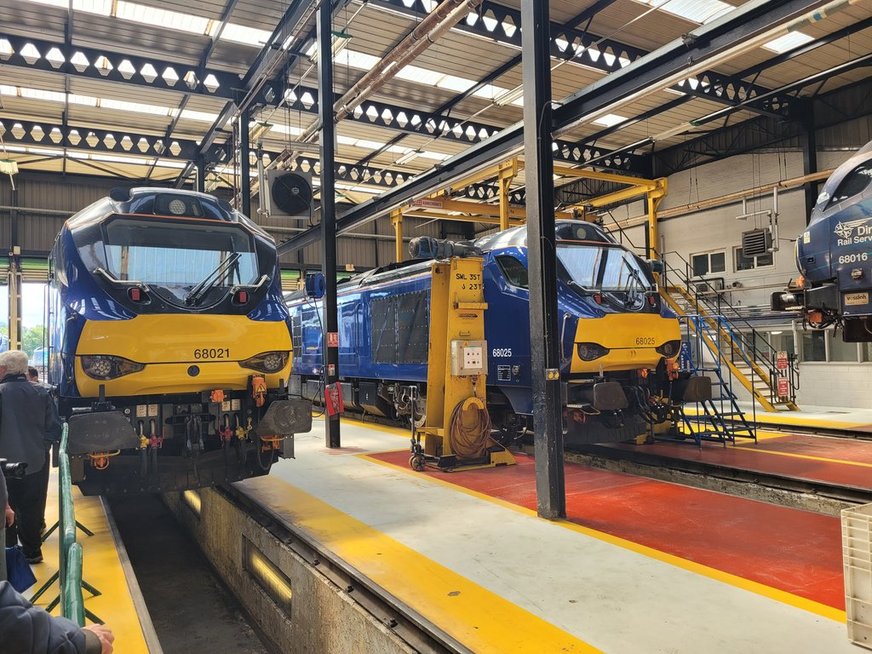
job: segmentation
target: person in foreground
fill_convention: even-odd
[[[61,424],[55,403],[48,390],[29,382],[26,376],[28,365],[27,354],[17,349],[0,353],[0,458],[5,458],[12,462],[22,462],[27,465],[24,479],[7,479],[9,502],[16,515],[16,523],[6,531],[6,546],[12,546],[20,542],[28,563],[34,564],[42,561],[41,544],[41,528],[43,523],[49,475],[49,446],[60,439]]]
[[[80,629],[74,622],[65,618],[53,616],[41,608],[34,606],[17,592],[6,579],[5,565],[0,565],[0,654],[112,654],[114,637],[110,629],[102,625],[95,625]],[[14,513],[6,502],[6,487],[4,474],[0,468],[0,506],[4,507],[6,525],[12,524]],[[0,529],[0,543],[4,533]]]
[[[33,605],[13,589],[8,581],[0,581],[0,652],[11,654],[112,654],[114,637],[110,629],[103,625],[92,625],[82,628],[66,618],[53,616],[43,609]]]

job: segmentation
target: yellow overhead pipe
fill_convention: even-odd
[[[468,222],[495,225],[500,225],[500,219],[488,216],[454,215],[449,215],[423,211],[407,210],[403,212],[404,217],[434,220],[449,220],[461,222]],[[509,226],[517,226],[525,224],[525,221],[521,219],[509,219]]]
[[[403,214],[401,210],[395,210],[391,212],[391,222],[394,228],[395,236],[395,261],[398,263],[403,261],[404,250],[403,245]]]
[[[509,162],[499,165],[498,179],[499,189],[500,230],[504,230],[508,229],[510,222],[509,192],[511,183],[518,171],[518,161],[515,157]]]

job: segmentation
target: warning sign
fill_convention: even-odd
[[[777,393],[780,398],[785,398],[789,397],[790,393],[790,383],[788,377],[779,377],[777,381]]]
[[[339,348],[339,339],[338,332],[327,332],[327,348]]]
[[[777,370],[787,370],[789,365],[788,362],[788,351],[778,351],[776,358],[776,366]]]

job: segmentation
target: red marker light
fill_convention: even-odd
[[[596,293],[592,295],[594,300],[597,304],[602,304],[603,298],[601,294],[600,293]]]
[[[649,295],[648,298],[648,304],[653,307],[654,306],[656,305],[656,301],[654,296],[653,295]]]
[[[235,297],[235,302],[238,304],[246,304],[249,298],[248,291],[244,290],[238,290]]]
[[[136,302],[140,302],[142,299],[142,290],[138,287],[132,287],[128,289],[128,295],[131,301]]]

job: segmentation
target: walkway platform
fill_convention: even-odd
[[[747,402],[740,402],[739,406],[745,412],[747,420],[751,421],[753,417],[760,428],[772,427],[777,428],[797,428],[807,430],[837,431],[856,432],[861,436],[872,438],[872,409],[860,409],[844,407],[823,407],[803,405],[800,411],[781,411],[773,413],[764,411],[758,407],[755,416],[753,416],[751,404]]]
[[[101,592],[100,596],[92,596],[87,590],[83,590],[85,608],[102,620],[115,633],[115,651],[127,654],[161,654],[161,649],[123,546],[117,536],[111,514],[100,497],[85,497],[73,486],[76,520],[94,534],[89,536],[79,529],[76,537],[83,549],[83,579]],[[30,597],[58,570],[59,548],[59,534],[57,528],[49,536],[42,546],[44,562],[31,566],[38,581],[24,596]],[[49,527],[56,523],[58,514],[58,499],[57,470],[52,469],[46,509],[46,522]],[[44,608],[58,596],[59,587],[56,581],[35,603]],[[52,613],[59,616],[60,608],[55,608]]]
[[[639,446],[628,444],[605,444],[588,447],[585,451],[592,454],[625,452],[632,457],[656,457],[674,461],[691,462],[714,468],[725,468],[769,475],[805,482],[824,484],[867,493],[872,492],[872,441],[846,438],[759,430],[757,443],[739,441],[734,445],[703,442],[699,448],[689,439],[685,444],[660,441]]]
[[[399,600],[474,652],[784,652],[861,652],[846,637],[839,523],[836,518],[576,464],[566,464],[568,520],[550,523],[535,516],[534,460],[521,456],[517,466],[451,473],[428,471],[419,474],[408,468],[408,432],[345,420],[342,429],[343,449],[329,450],[323,446],[323,423],[316,421],[312,432],[296,438],[297,459],[279,462],[269,476],[240,482],[236,487],[279,520],[294,524]]]

